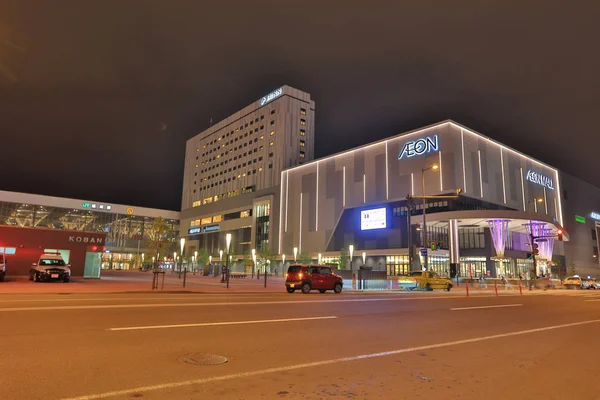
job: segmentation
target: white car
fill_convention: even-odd
[[[69,282],[71,275],[70,265],[66,264],[61,255],[57,253],[46,253],[41,255],[37,263],[33,263],[30,272],[29,279],[35,282],[42,281],[56,281]]]

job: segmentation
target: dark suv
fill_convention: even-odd
[[[296,264],[290,266],[286,274],[286,280],[285,284],[288,293],[294,293],[296,289],[300,289],[303,293],[307,294],[312,290],[319,290],[320,293],[325,293],[326,290],[332,290],[336,293],[341,293],[343,286],[343,281],[341,277],[333,273],[330,267],[315,265],[306,265]]]

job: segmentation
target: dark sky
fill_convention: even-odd
[[[279,85],[288,84],[310,93],[316,102],[316,153],[318,157],[449,118],[600,186],[597,156],[600,146],[597,112],[600,96],[600,4],[596,1],[410,1],[261,1],[213,2],[193,0],[86,1],[76,0],[0,0],[0,63],[14,74],[16,82],[0,72],[0,189],[179,210],[185,141],[207,127],[210,115],[217,121],[253,102]]]

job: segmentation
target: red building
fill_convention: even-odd
[[[37,262],[40,255],[45,252],[59,252],[65,261],[71,265],[72,277],[100,278],[101,258],[104,247],[106,234],[102,233],[36,228],[26,228],[11,226],[0,226],[0,249],[5,253],[7,261],[7,275],[28,275],[32,263]]]

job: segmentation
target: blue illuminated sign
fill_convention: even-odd
[[[279,88],[265,96],[261,98],[259,102],[260,106],[264,106],[266,104],[279,97],[283,94],[283,88]]]
[[[194,227],[196,228],[191,228],[188,230],[188,234],[197,234],[201,233],[201,228],[199,227]]]
[[[600,221],[600,213],[594,212],[591,213],[591,218],[596,220]]]
[[[422,155],[427,153],[439,151],[439,142],[438,135],[434,135],[429,137],[419,139],[415,141],[406,142],[403,147],[398,157],[398,160],[405,158],[410,158],[416,156]]]
[[[210,225],[212,226],[208,226],[204,227],[204,231],[205,233],[209,232],[218,231],[219,229],[219,225]]]
[[[526,178],[528,181],[544,187],[549,189],[554,190],[554,186],[553,179],[532,170],[529,170]]]

